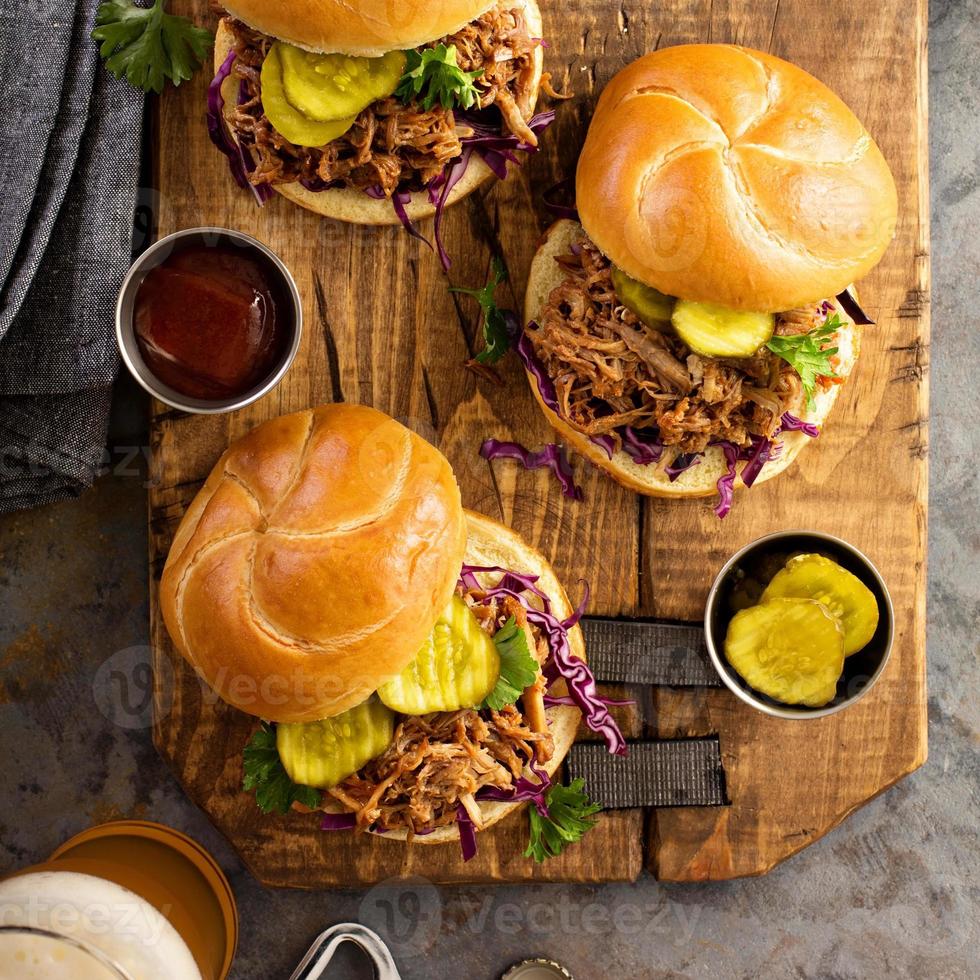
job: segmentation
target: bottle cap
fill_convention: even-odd
[[[565,968],[555,961],[542,958],[533,958],[521,962],[511,967],[500,980],[573,980],[572,976]]]

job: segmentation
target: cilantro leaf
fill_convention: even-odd
[[[534,683],[538,674],[538,664],[530,652],[525,631],[517,625],[515,618],[511,616],[493,638],[500,658],[500,673],[495,687],[483,702],[482,707],[500,711],[504,706],[515,703],[527,687]]]
[[[479,93],[473,82],[482,76],[483,69],[466,73],[458,66],[456,46],[438,44],[433,48],[406,51],[406,69],[401,78],[395,92],[396,97],[406,103],[418,98],[424,109],[430,110],[437,101],[447,110],[457,107],[469,108],[478,102]]]
[[[807,407],[812,409],[814,392],[818,377],[837,378],[830,360],[832,356],[838,353],[838,347],[825,347],[843,325],[838,314],[834,312],[824,324],[804,334],[772,337],[765,347],[789,363],[799,374],[807,400]]]
[[[243,754],[244,768],[243,788],[247,791],[255,790],[257,804],[264,813],[277,812],[283,814],[288,813],[295,801],[314,809],[321,803],[321,795],[318,789],[294,783],[286,772],[277,750],[275,728],[267,722],[262,722],[262,726],[254,733]]]
[[[539,863],[560,854],[567,845],[579,841],[597,822],[592,816],[601,810],[599,804],[592,802],[583,790],[584,779],[578,777],[567,787],[557,783],[550,788],[545,797],[549,817],[543,817],[533,806],[528,809],[530,825],[530,843],[523,856],[532,857]]]
[[[145,91],[161,92],[168,77],[175,86],[190,78],[194,71],[205,59],[214,39],[210,32],[196,26],[187,18],[164,13],[163,0],[156,0],[151,8],[136,7],[132,0],[105,0],[98,7],[92,37],[101,43],[100,52],[108,70],[118,78],[124,78],[132,85]]]
[[[496,288],[508,279],[507,270],[499,256],[493,256],[493,278],[481,289],[471,289],[459,287],[450,287],[450,292],[465,294],[475,298],[479,304],[484,316],[483,326],[484,348],[474,358],[477,363],[488,365],[498,362],[510,347],[513,333],[512,322],[514,316],[511,311],[498,307],[494,299]]]

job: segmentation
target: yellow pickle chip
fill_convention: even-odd
[[[378,688],[378,695],[389,708],[402,714],[419,715],[442,711],[449,711],[478,706],[493,690],[500,674],[500,658],[495,644],[462,598],[455,595],[436,623],[418,655],[401,673]]]
[[[278,724],[276,728],[277,748],[283,765],[291,779],[298,784],[324,789],[334,786],[382,753],[392,741],[394,730],[394,714],[373,695],[364,702],[339,715],[314,722]]]
[[[825,606],[840,622],[844,635],[844,648],[846,656],[859,652],[873,637],[878,625],[879,615],[877,600],[869,588],[855,575],[821,554],[803,554],[790,559],[782,570],[775,575],[763,594],[762,601],[777,598],[802,598],[816,600]]]
[[[843,631],[834,616],[819,602],[809,599],[777,598],[738,612],[730,622],[725,641],[725,656],[737,673],[754,689],[782,703],[822,707],[834,698],[838,681],[843,671],[844,655]]]

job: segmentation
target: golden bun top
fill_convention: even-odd
[[[579,161],[576,182],[577,207],[586,232],[607,257],[631,276],[669,295],[741,309],[774,312],[792,309],[840,292],[875,267],[894,236],[898,201],[893,177],[877,145],[849,108],[825,85],[801,69],[769,54],[730,45],[699,44],[666,48],[643,56],[612,78],[600,97]]]
[[[456,31],[494,6],[494,0],[354,0],[289,0],[285,3],[266,0],[223,0],[223,6],[228,12],[260,32],[313,51],[375,57],[395,49],[412,49]]]
[[[459,490],[448,460],[430,444],[381,412],[357,405],[328,405],[267,421],[229,446],[179,524],[161,580],[159,603],[175,647],[224,700],[246,712],[276,722],[308,721],[335,715],[359,703],[412,660],[455,589],[464,553],[466,530]]]

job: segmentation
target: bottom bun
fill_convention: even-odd
[[[498,567],[538,576],[537,586],[550,598],[553,612],[560,620],[573,615],[573,606],[546,558],[527,544],[511,529],[491,519],[471,511],[466,511],[468,534],[464,559],[467,564]],[[581,714],[578,708],[567,706],[554,706],[546,710],[554,746],[552,758],[542,767],[550,776],[556,772],[575,740]],[[484,831],[527,803],[515,803],[480,801]],[[429,834],[413,836],[413,842],[419,844],[436,844],[458,841],[458,826],[454,823],[438,828]],[[580,627],[575,625],[567,634],[573,655],[585,661],[584,639]],[[384,839],[407,840],[407,831],[403,829],[383,833]],[[345,812],[343,807],[328,800],[323,808],[330,812]],[[495,576],[477,576],[492,582]]]
[[[621,484],[644,495],[668,498],[714,496],[717,492],[717,482],[729,469],[721,447],[713,446],[706,449],[700,464],[686,470],[672,483],[665,471],[673,457],[667,452],[659,463],[640,465],[623,451],[616,452],[612,459],[588,437],[558,415],[544,403],[533,374],[527,372],[531,389],[549,423],[574,450],[608,472]],[[564,219],[553,224],[548,230],[532,262],[525,299],[524,324],[538,320],[553,289],[561,284],[564,274],[555,259],[569,252],[571,245],[588,237],[581,225],[575,221]],[[791,431],[779,436],[778,441],[783,447],[779,457],[766,463],[753,484],[758,485],[777,476],[789,467],[806,445],[814,440],[801,432]],[[860,348],[860,327],[854,323],[837,300],[832,299],[844,326],[840,332],[840,348],[850,353],[844,358],[838,374],[845,380],[853,368]],[[802,420],[822,427],[832,408],[842,385],[835,384],[815,392],[813,407],[801,416]],[[745,487],[740,478],[736,482],[736,489]]]

